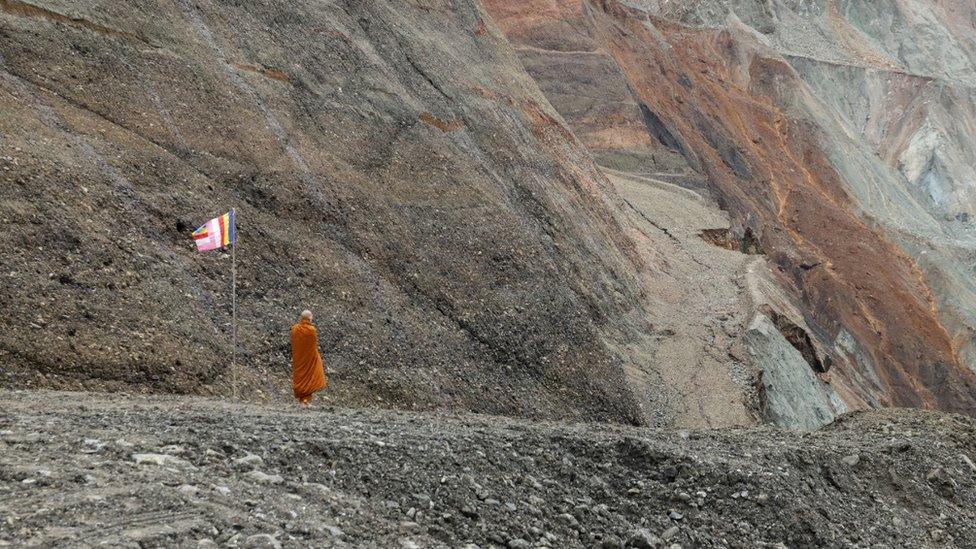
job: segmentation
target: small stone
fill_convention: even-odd
[[[665,540],[670,540],[675,538],[679,533],[679,529],[675,524],[664,531],[660,536]]]
[[[976,464],[968,455],[964,454],[960,454],[960,458],[969,468],[975,475],[976,473]]]
[[[239,465],[251,467],[258,467],[264,464],[263,458],[257,455],[253,454],[249,454],[241,458],[234,460],[234,463]]]
[[[675,510],[671,510],[668,514],[669,518],[673,520],[681,520],[685,517],[684,516],[683,514]]]
[[[689,502],[692,498],[691,499],[691,495],[686,492],[679,492],[676,497],[678,501],[685,502],[685,503]]]
[[[170,466],[186,468],[194,468],[192,465],[184,460],[168,454],[161,454],[145,453],[143,454],[133,454],[132,458],[137,465],[150,464],[161,466]]]
[[[202,538],[197,541],[197,547],[201,549],[215,549],[219,547],[215,541],[210,538]]]
[[[333,525],[324,525],[324,530],[328,532],[331,536],[337,538],[341,538],[345,535],[343,530],[337,526]]]
[[[256,482],[263,484],[280,484],[284,482],[284,480],[280,475],[274,474],[270,475],[258,470],[253,470],[246,473],[246,476]]]
[[[187,496],[194,496],[198,494],[200,490],[197,486],[186,484],[181,484],[177,489],[178,491]]]
[[[214,491],[215,491],[223,496],[228,496],[232,493],[231,492],[230,488],[226,486],[215,486],[213,487]]]
[[[563,513],[558,515],[558,518],[566,522],[572,526],[578,525],[578,521],[575,516],[568,513]]]
[[[493,506],[498,506],[502,503],[499,500],[491,498],[488,498],[484,500],[485,504]]]
[[[852,454],[842,458],[841,461],[846,465],[850,467],[856,466],[859,462],[861,458],[858,454]]]
[[[508,541],[507,546],[511,549],[531,549],[531,544],[527,541],[521,538],[516,538]]]
[[[270,534],[256,534],[247,537],[243,545],[245,548],[264,549],[272,548],[273,549],[281,549],[281,543]]]
[[[468,506],[464,506],[460,511],[463,516],[474,519],[478,519],[478,514],[472,507]]]
[[[399,529],[401,533],[410,534],[415,534],[420,532],[422,528],[418,523],[410,521],[403,521],[399,523]]]
[[[627,542],[627,546],[639,549],[657,549],[663,546],[663,541],[646,529],[641,528],[634,531],[631,535]]]

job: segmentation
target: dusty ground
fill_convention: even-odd
[[[201,398],[5,391],[0,400],[0,541],[13,545],[214,546],[431,546],[674,547],[783,547],[973,547],[976,541],[976,421],[958,416],[896,410],[852,415],[808,435],[772,429],[668,431],[586,424],[532,423],[488,416],[419,414],[324,408],[306,411]]]

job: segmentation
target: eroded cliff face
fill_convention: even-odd
[[[965,1],[819,2],[749,1],[732,2],[527,1],[488,0],[487,7],[519,52],[525,67],[599,160],[617,169],[648,173],[693,187],[707,185],[732,216],[736,235],[753,234],[775,269],[776,286],[788,291],[775,314],[796,306],[811,343],[831,366],[818,374],[822,402],[837,401],[848,407],[887,405],[929,407],[973,414],[976,409],[976,360],[973,353],[976,293],[972,280],[976,243],[970,218],[974,208],[972,135],[976,127],[974,84],[976,61],[976,7]],[[759,353],[754,360],[760,367],[775,353]]]

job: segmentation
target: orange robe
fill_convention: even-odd
[[[327,385],[327,380],[324,373],[323,362],[319,353],[317,343],[317,331],[310,321],[303,319],[299,323],[294,325],[291,330],[293,377],[293,388],[295,397],[303,404],[310,402],[315,392],[324,389]]]

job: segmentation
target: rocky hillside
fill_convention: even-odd
[[[973,259],[976,255],[976,234],[971,220],[976,202],[971,141],[976,123],[976,6],[963,0],[882,2],[753,0],[680,2],[608,0],[519,1],[487,0],[488,9],[516,47],[525,67],[599,162],[611,167],[710,190],[731,214],[734,232],[729,244],[761,248],[775,268],[777,284],[787,290],[803,319],[773,306],[767,317],[783,329],[782,317],[800,329],[791,338],[820,378],[816,392],[833,407],[920,406],[974,413],[976,409],[976,373]],[[782,372],[773,355],[758,353],[756,367],[769,373]]]
[[[240,241],[237,251],[241,355],[246,396],[288,386],[287,330],[303,307],[315,311],[338,397],[348,402],[455,407],[512,414],[573,415],[637,422],[641,414],[627,394],[620,355],[606,344],[607,337],[629,337],[642,321],[641,260],[616,219],[619,199],[523,69],[505,39],[475,3],[347,2],[10,2],[0,4],[0,83],[2,186],[0,357],[4,384],[229,394],[230,257],[193,252],[189,232],[206,219],[236,206]]]
[[[0,301],[0,386],[230,395],[230,256],[194,252],[188,233],[208,218],[236,207],[241,389],[246,398],[287,398],[288,328],[303,307],[314,310],[336,403],[682,426],[750,425],[762,421],[809,429],[847,410],[881,406],[915,406],[976,414],[974,250],[971,137],[976,126],[974,9],[961,0],[888,3],[748,1],[373,1],[1,0],[0,10]]]

